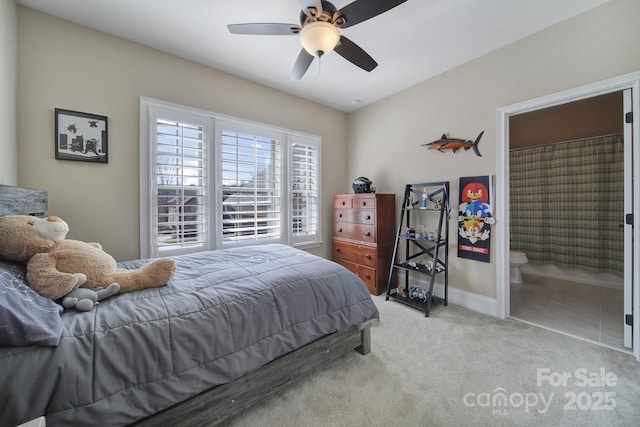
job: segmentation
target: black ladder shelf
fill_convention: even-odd
[[[386,300],[393,300],[423,310],[428,318],[432,304],[442,303],[444,307],[448,305],[448,267],[449,215],[449,181],[424,183],[406,184],[398,229],[396,236],[386,295]],[[437,276],[444,278],[444,297],[434,296],[434,284]],[[427,284],[421,283],[415,278],[426,277]],[[399,246],[404,242],[404,252],[399,255]]]

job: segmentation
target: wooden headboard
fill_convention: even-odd
[[[0,185],[0,216],[9,215],[15,215],[19,214],[26,215],[43,216],[47,213],[48,201],[47,191],[23,187]]]

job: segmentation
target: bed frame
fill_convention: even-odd
[[[336,362],[354,349],[363,355],[370,353],[370,324],[366,324],[361,330],[357,327],[331,334],[277,359],[255,371],[229,383],[216,387],[145,419],[133,424],[142,427],[179,425],[183,427],[192,426],[216,426],[229,421],[232,417],[272,396],[287,390],[319,370],[331,368]]]
[[[133,424],[140,427],[179,425],[183,427],[208,425],[213,426],[228,422],[232,417],[272,396],[285,391],[319,370],[330,368],[347,354],[354,350],[363,355],[370,353],[370,322],[362,325],[328,335],[272,361],[257,370],[226,384],[215,387]],[[47,191],[30,188],[0,185],[0,215],[22,214],[42,216],[47,212]]]

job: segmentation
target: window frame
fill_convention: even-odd
[[[322,216],[321,137],[292,130],[251,121],[145,97],[140,97],[140,257],[145,258],[153,258],[159,256],[170,256],[207,250],[257,244],[282,243],[304,249],[322,246]],[[155,194],[155,144],[154,133],[156,124],[154,119],[160,111],[165,113],[166,119],[202,125],[204,130],[205,168],[205,236],[203,244],[174,250],[160,250],[155,239],[157,231],[157,202]],[[279,238],[227,242],[223,242],[223,210],[221,201],[223,193],[222,178],[222,131],[225,126],[234,132],[239,131],[247,133],[259,132],[259,136],[274,137],[280,141],[280,205],[280,234]],[[294,235],[292,222],[293,194],[291,147],[295,144],[301,144],[314,147],[317,153],[316,166],[316,232],[300,236]]]

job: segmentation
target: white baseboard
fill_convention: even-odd
[[[459,305],[471,310],[475,311],[494,317],[499,317],[497,306],[497,301],[495,298],[491,298],[455,288],[449,287],[449,301],[453,304]]]
[[[498,312],[497,303],[497,299],[487,297],[470,292],[455,288],[449,287],[448,299],[450,303],[494,317],[501,317]],[[434,285],[434,294],[437,296],[444,296],[444,285],[436,283]]]

